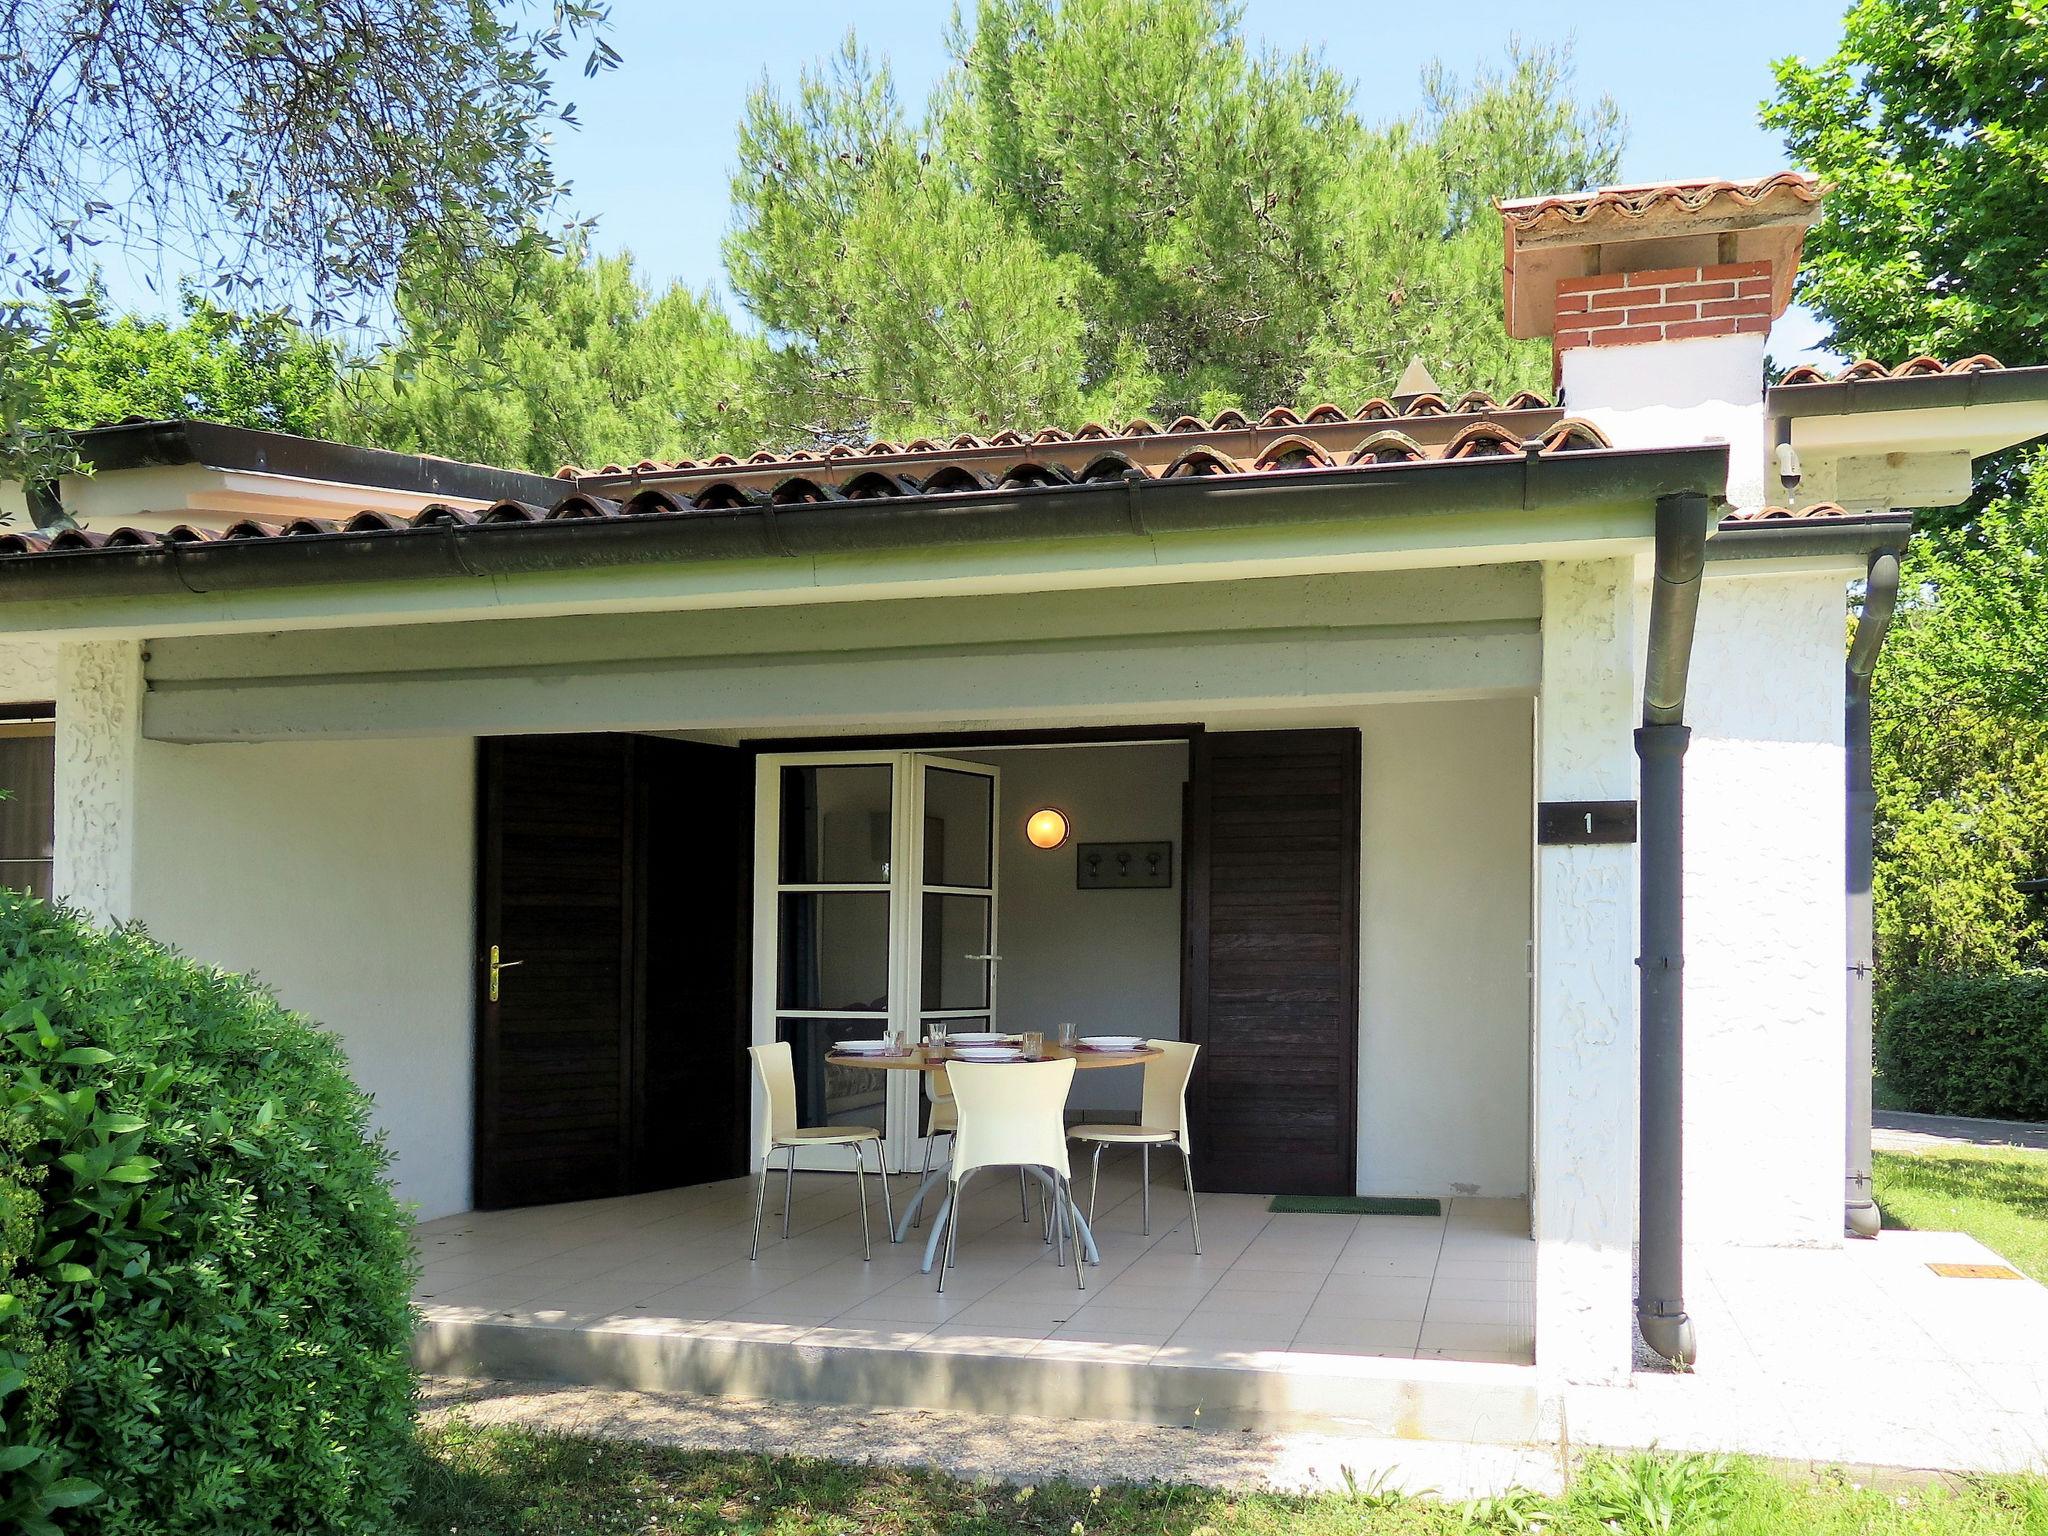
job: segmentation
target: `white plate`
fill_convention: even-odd
[[[955,1043],[988,1045],[1001,1044],[1018,1044],[1021,1038],[1015,1033],[990,1032],[949,1033],[948,1039]]]
[[[1144,1048],[1146,1043],[1144,1037],[1120,1035],[1098,1035],[1081,1038],[1077,1043],[1089,1048],[1106,1051],[1131,1051]]]
[[[952,1054],[960,1060],[971,1063],[1012,1062],[1022,1060],[1022,1051],[1014,1047],[983,1045],[956,1049]]]
[[[833,1042],[833,1052],[840,1054],[885,1054],[894,1050],[893,1043],[886,1039],[865,1039]]]

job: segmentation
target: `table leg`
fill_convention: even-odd
[[[1089,1262],[1099,1264],[1100,1256],[1091,1229],[1077,1208],[1073,1213],[1077,1245],[1084,1251]],[[1059,1187],[1054,1179],[1042,1169],[1034,1166],[1027,1170],[1048,1187],[1055,1202],[1060,1199]]]

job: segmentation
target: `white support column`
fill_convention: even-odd
[[[1633,1261],[1637,1083],[1635,850],[1631,844],[1540,846],[1536,859],[1537,972],[1534,1029],[1533,1227],[1537,1243],[1536,1355],[1539,1369],[1573,1381],[1625,1381],[1633,1354]],[[1635,796],[1635,589],[1632,560],[1546,563],[1537,781],[1539,800],[1632,800]]]
[[[53,875],[54,893],[108,923],[135,917],[135,865],[137,826],[137,761],[141,737],[142,665],[139,642],[64,643],[59,654],[57,680],[55,797],[57,806]]]

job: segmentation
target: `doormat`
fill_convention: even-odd
[[[1298,1214],[1358,1214],[1436,1216],[1441,1215],[1441,1202],[1433,1198],[1406,1198],[1294,1195],[1282,1195],[1271,1198],[1268,1212]]]
[[[1947,1278],[2008,1279],[2020,1279],[2019,1273],[2004,1265],[1969,1263],[1929,1263],[1927,1267],[1936,1275]]]

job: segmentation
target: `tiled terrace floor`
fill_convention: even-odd
[[[971,1188],[956,1261],[943,1296],[920,1270],[924,1231],[899,1246],[886,1243],[873,1180],[874,1260],[864,1263],[853,1180],[842,1175],[800,1174],[789,1240],[779,1238],[780,1177],[772,1186],[759,1261],[748,1261],[752,1182],[736,1181],[622,1199],[461,1216],[423,1224],[417,1237],[425,1268],[418,1297],[432,1320],[611,1330],[684,1338],[859,1346],[1066,1360],[1282,1368],[1337,1356],[1529,1365],[1532,1355],[1534,1251],[1522,1202],[1453,1200],[1441,1217],[1270,1215],[1265,1197],[1210,1195],[1201,1200],[1202,1255],[1191,1252],[1185,1202],[1168,1159],[1156,1159],[1152,1235],[1142,1235],[1136,1159],[1106,1160],[1096,1226],[1102,1259],[1077,1292],[1071,1266],[1059,1267],[1036,1219],[1021,1221],[1016,1183],[986,1175]],[[895,1180],[897,1199],[907,1199],[914,1181]]]

